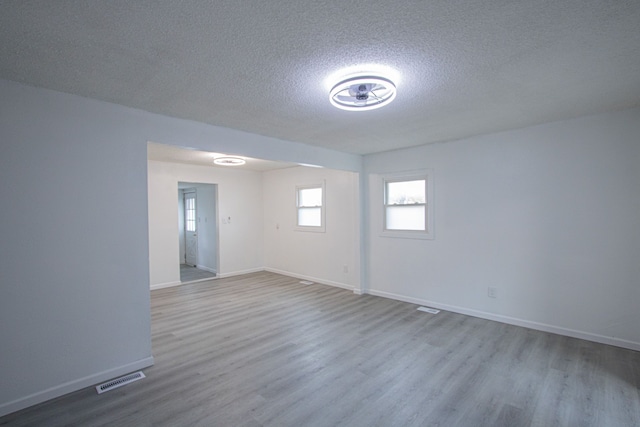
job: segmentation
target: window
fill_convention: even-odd
[[[401,230],[426,231],[426,179],[421,180],[403,181],[386,181],[385,190],[385,230]]]
[[[185,227],[187,232],[196,232],[196,216],[195,193],[184,193],[185,213]]]
[[[417,174],[388,176],[383,179],[384,217],[383,235],[393,237],[423,238],[428,239],[434,238],[433,229],[433,213],[431,200],[432,174],[427,172]]]
[[[324,231],[324,183],[320,184],[296,186],[296,191],[297,215],[296,229],[302,231]]]

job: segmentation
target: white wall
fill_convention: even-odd
[[[365,166],[369,179],[369,289],[371,293],[418,302],[471,314],[633,348],[640,349],[640,285],[640,108],[564,121],[513,131],[367,156]],[[377,174],[432,167],[435,172],[435,240],[394,239],[380,236],[382,220],[382,187]],[[488,286],[498,287],[498,298],[487,297]]]
[[[132,118],[107,105],[0,81],[0,237],[0,346],[0,415],[152,364],[147,259],[146,144],[141,135],[125,130],[135,127]]]
[[[360,247],[359,177],[357,173],[326,169],[302,167],[263,172],[264,206],[265,263],[266,269],[350,289],[360,289]],[[314,232],[296,231],[296,185],[319,183],[325,181],[326,201],[325,199],[326,231],[322,233]]]
[[[236,170],[153,161],[148,161],[149,214],[149,230],[150,248],[149,252],[150,282],[152,288],[171,286],[180,283],[178,258],[179,248],[178,213],[175,207],[175,196],[178,192],[178,182],[218,184],[219,244],[219,258],[218,273],[221,277],[251,271],[259,270],[264,267],[263,254],[262,209],[263,205],[261,173],[250,171]],[[197,190],[199,199],[201,191]]]
[[[179,268],[169,261],[179,249],[179,230],[173,228],[178,220],[170,206],[170,192],[180,181],[220,183],[220,250],[221,264],[219,273],[223,276],[265,269],[350,289],[360,289],[360,249],[358,174],[330,169],[299,167],[262,173],[229,169],[215,168],[149,161],[150,276],[152,289],[179,284]],[[295,231],[295,185],[325,180],[327,193],[326,207],[327,225],[325,234]],[[206,201],[203,186],[194,185],[198,191],[198,208]],[[199,239],[199,247],[206,243]],[[176,237],[178,244],[172,243]],[[239,226],[239,220],[245,225]]]
[[[148,237],[146,144],[151,141],[281,161],[314,163],[329,167],[360,170],[361,157],[334,151],[158,115],[116,105],[0,80],[0,235],[0,342],[2,346],[0,361],[0,415],[152,364],[151,351],[149,293],[149,244],[158,244],[162,237]],[[258,254],[236,248],[221,258],[221,268],[233,271],[247,265],[262,265]],[[158,173],[169,182],[169,188],[159,188],[160,198],[166,193],[171,200],[172,229],[177,231],[176,188],[163,174],[173,175],[172,167]],[[244,225],[243,213],[251,204],[239,202],[219,211],[237,220],[229,228]],[[256,228],[246,227],[261,238],[263,222],[261,215]],[[200,181],[197,173],[187,180]],[[176,264],[177,252],[168,263]],[[227,197],[221,188],[220,199]]]

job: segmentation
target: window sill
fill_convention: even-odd
[[[296,226],[295,228],[294,226],[294,231],[304,232],[325,233],[326,231],[324,226],[317,227],[313,226]]]
[[[434,240],[435,236],[433,232],[429,233],[425,231],[413,231],[389,230],[385,230],[380,233],[380,237],[395,238],[413,239],[426,240]]]

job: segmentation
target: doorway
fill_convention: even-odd
[[[188,283],[216,278],[218,269],[218,232],[217,209],[217,185],[213,184],[178,182],[178,222],[180,246],[180,283]]]

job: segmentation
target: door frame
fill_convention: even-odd
[[[184,196],[182,193],[196,190],[197,194],[196,208],[197,222],[196,229],[198,233],[198,268],[215,273],[217,278],[221,275],[220,260],[220,227],[219,204],[219,183],[188,181],[178,180],[178,187],[179,193],[177,198],[179,215],[178,230],[179,233],[178,240],[177,268],[184,263],[186,254],[186,236],[182,235],[185,231],[184,216]],[[209,191],[213,191],[212,206],[209,205]],[[207,247],[201,248],[204,239],[206,239],[205,246]],[[209,262],[214,262],[211,266]],[[185,249],[185,253],[181,252]]]

